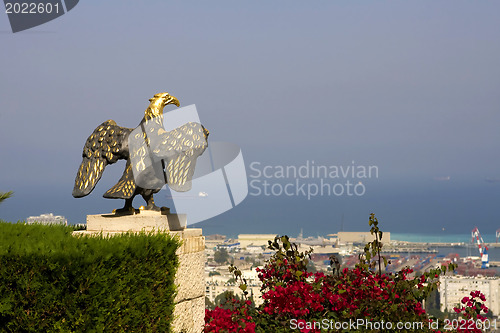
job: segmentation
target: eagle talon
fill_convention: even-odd
[[[161,208],[153,204],[154,205],[147,205],[145,208],[145,210],[157,211],[161,211]]]
[[[135,209],[132,207],[125,207],[118,209],[114,209],[113,211],[115,215],[132,215],[140,213],[140,210],[136,209]]]

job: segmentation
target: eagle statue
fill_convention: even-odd
[[[141,195],[147,204],[143,209],[158,211],[162,210],[154,204],[153,194],[159,191],[166,184],[176,191],[188,191],[191,187],[191,181],[194,171],[197,157],[201,155],[208,145],[207,141],[209,133],[200,123],[190,122],[167,132],[163,125],[163,110],[166,105],[173,104],[180,107],[178,99],[167,93],[160,93],[153,96],[138,127],[133,129],[118,126],[114,120],[108,120],[99,125],[88,138],[84,146],[82,155],[83,159],[77,173],[72,194],[76,199],[90,194],[100,179],[106,165],[115,163],[119,160],[126,160],[125,170],[119,181],[102,196],[106,198],[125,199],[125,204],[123,208],[116,210],[117,213],[124,212],[136,212],[131,203],[136,195]]]

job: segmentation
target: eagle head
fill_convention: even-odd
[[[164,106],[171,104],[175,104],[179,108],[180,104],[177,98],[173,96],[166,92],[162,92],[164,93],[159,93],[154,95],[153,98],[149,99],[152,105],[153,103],[157,106],[161,106],[166,107]]]
[[[163,112],[163,108],[167,105],[174,104],[179,108],[180,104],[177,98],[173,96],[168,93],[164,92],[165,93],[161,93],[155,94],[150,100],[149,98],[150,103],[148,107],[145,112],[145,120],[152,119],[158,117],[162,118]]]

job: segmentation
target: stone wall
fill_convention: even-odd
[[[205,241],[202,235],[202,229],[184,229],[184,231],[175,231],[171,233],[179,233],[183,243],[178,250],[179,262],[180,262],[176,277],[176,281],[178,288],[178,293],[175,300],[176,305],[174,312],[174,332],[202,332],[204,324],[205,308],[205,279],[204,275],[205,257]]]

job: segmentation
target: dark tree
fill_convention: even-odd
[[[230,258],[229,254],[226,249],[222,248],[214,252],[214,259],[218,264],[222,264],[226,263],[229,259]]]

